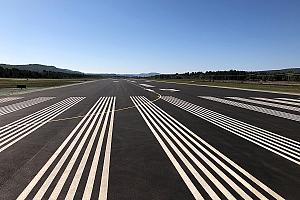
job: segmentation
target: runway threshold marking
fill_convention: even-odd
[[[199,106],[182,100],[171,96],[163,96],[162,99],[196,116],[217,126],[244,139],[257,145],[284,158],[293,162],[298,165],[300,165],[300,142],[291,139],[277,134],[257,127],[221,114]]]
[[[13,112],[16,111],[29,107],[55,98],[56,97],[39,97],[37,98],[36,98],[21,102],[5,106],[1,107],[0,108],[0,116],[8,114]]]
[[[225,97],[229,99],[241,101],[251,103],[262,105],[278,108],[283,109],[295,111],[300,112],[300,108],[298,107],[296,107],[285,105],[274,103],[267,102],[263,101],[250,99],[246,98],[238,97]]]
[[[84,99],[86,97],[70,97],[50,106],[43,109],[27,116],[9,124],[4,126],[0,127],[0,153],[6,149],[22,139],[27,136],[53,119],[64,112],[72,107]]]
[[[188,188],[193,195],[195,199],[204,199],[203,195],[203,190],[199,190],[192,180],[194,177],[211,199],[241,199],[251,199],[252,194],[253,195],[261,199],[268,199],[270,198],[283,199],[283,198],[246,171],[194,133],[170,115],[143,96],[130,96],[131,99],[149,128],[153,134]],[[192,176],[191,178],[179,163],[183,163]],[[199,170],[208,178],[205,179],[200,175]],[[215,190],[221,191],[221,194],[217,192]],[[206,163],[206,167],[201,163]],[[215,186],[213,190],[211,184]],[[171,152],[174,151],[176,156]],[[233,195],[230,191],[234,191]],[[228,187],[232,189],[229,191]],[[221,178],[223,181],[219,181]]]
[[[221,103],[237,107],[242,108],[249,110],[258,112],[274,116],[282,118],[300,122],[300,115],[293,114],[285,112],[275,110],[257,106],[251,105],[233,101],[228,100],[220,98],[207,96],[197,96],[203,99],[211,100],[212,101]]]
[[[67,120],[71,120],[81,118],[85,117],[83,116],[85,115],[80,115],[78,116],[77,116],[65,118],[57,119],[49,121],[52,122],[57,122]],[[156,94],[157,96],[157,98],[151,101],[154,102],[158,101],[161,97],[161,95],[153,90],[149,89],[146,89],[140,86],[136,85],[134,86],[137,86],[150,92],[152,92]],[[127,110],[135,108],[134,104],[133,106],[123,107],[124,108],[115,109],[114,112],[118,112]]]
[[[266,98],[256,97],[251,97],[254,99],[273,102],[279,103],[292,105],[296,106],[300,106],[300,103],[287,101],[283,100],[273,99]]]
[[[0,103],[3,103],[17,100],[24,98],[25,97],[6,97],[4,98],[0,98]]]
[[[107,200],[107,195],[110,159],[114,116],[116,97],[100,97],[98,100],[73,130],[47,162],[40,170],[17,198],[19,200],[28,198],[37,200],[42,198],[51,199],[56,199],[60,198],[65,199],[96,199]],[[104,138],[106,138],[106,145],[104,153],[104,161],[100,160],[101,149],[104,142]],[[80,185],[85,188],[83,193],[79,193],[77,189]],[[95,182],[101,180],[99,188],[95,188]],[[88,158],[92,158],[92,164],[87,165],[88,161]],[[65,183],[67,179],[71,179],[71,184],[69,185]],[[40,182],[39,186],[33,193],[33,189],[37,187],[37,182]],[[96,173],[102,168],[102,172],[101,177],[99,177],[100,173]],[[49,196],[45,197],[46,191],[49,191]],[[88,173],[88,177],[83,176],[84,172]],[[60,180],[56,182],[53,182],[55,178]],[[75,173],[74,175],[71,173],[72,169]],[[54,189],[49,186],[54,185]],[[47,172],[48,176],[44,177]],[[83,155],[79,153],[83,151]],[[79,162],[79,165],[74,163]]]

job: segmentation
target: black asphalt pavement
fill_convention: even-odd
[[[181,199],[300,199],[300,96],[284,94],[241,90],[159,82],[140,79],[106,79],[92,82],[7,97],[0,97],[0,199],[99,199],[104,200]]]

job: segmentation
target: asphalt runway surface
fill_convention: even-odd
[[[107,79],[94,82],[6,97],[0,97],[0,199],[99,199],[104,200],[181,199],[300,199],[300,96],[294,95],[219,88],[130,79]]]

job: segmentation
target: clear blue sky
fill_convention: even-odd
[[[293,0],[161,0],[63,0],[2,0],[0,4],[0,63],[20,64],[37,63],[52,65],[87,72],[101,73],[105,72],[126,73],[149,72],[177,72],[233,69],[249,70],[274,69],[289,67],[300,67],[300,0]]]

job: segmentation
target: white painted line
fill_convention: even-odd
[[[7,97],[5,98],[0,98],[0,103],[3,103],[17,100],[24,98],[25,97]]]
[[[145,84],[139,84],[142,86],[147,88],[151,88],[156,87],[151,85]]]
[[[1,132],[0,137],[0,152],[4,151],[6,149],[33,132],[53,119],[78,103],[86,97],[70,97],[55,104],[46,108],[47,112],[42,113],[42,115],[37,116],[37,119],[33,120],[30,121],[30,123],[24,124],[21,126],[17,126],[9,125],[10,128],[0,128]],[[48,109],[49,107],[54,109]]]
[[[80,141],[80,142],[77,147],[68,164],[60,178],[51,194],[50,199],[57,199],[57,198],[65,183],[77,159],[79,154],[93,127],[96,122],[97,118],[97,117],[93,116],[93,119],[87,130],[83,129],[82,128],[79,135],[83,135],[81,134],[84,133],[84,135]],[[73,145],[74,140],[64,155],[59,161],[58,163],[53,170],[37,193],[34,198],[34,200],[42,199],[47,190],[57,174],[66,160],[68,155],[70,155],[72,149],[75,145],[74,143]],[[100,114],[102,110],[98,109],[96,116]],[[105,106],[104,111],[108,105],[108,101],[107,100]],[[66,153],[67,155],[66,157],[65,155]]]
[[[284,98],[275,98],[278,99],[288,101],[299,102],[300,104],[300,99],[296,99]]]
[[[161,88],[163,89],[158,89],[162,91],[176,92],[180,91],[180,90],[169,88],[170,89],[166,88]]]
[[[300,159],[299,154],[300,150],[299,146],[299,142],[279,135],[254,126],[240,121],[207,109],[187,102],[173,97],[162,97],[162,99],[191,113],[209,122],[245,139],[280,156],[300,165]],[[280,142],[284,139],[284,143]]]
[[[217,102],[242,108],[249,110],[258,112],[274,116],[282,118],[300,122],[300,115],[290,114],[292,113],[283,112],[266,108],[252,105],[242,103],[228,100],[214,97],[198,96],[201,98]],[[300,112],[300,107],[299,110]]]
[[[284,199],[257,179],[242,168],[235,163],[204,140],[190,130],[182,124],[178,122],[172,117],[169,117],[175,122],[171,123],[176,127],[189,139],[195,144],[209,156],[227,171],[244,185],[256,194],[258,194],[257,190],[251,186],[251,185],[241,178],[232,170],[228,167],[211,153],[204,147],[205,146],[229,164],[233,167],[243,175],[249,179],[254,183],[260,187],[265,191],[271,194],[274,198],[279,199]],[[203,146],[197,142],[197,141],[193,139],[193,137],[203,144],[204,146]],[[167,114],[164,110],[162,112]],[[187,135],[190,134],[191,136]]]
[[[105,153],[104,161],[102,174],[101,181],[99,196],[99,200],[105,200],[107,199],[108,183],[109,175],[110,157],[111,151],[112,137],[113,123],[114,119],[115,103],[115,97],[113,100],[113,106],[111,114],[111,118],[110,121],[108,134],[107,138],[107,142],[106,146]]]
[[[20,127],[25,127],[26,125],[35,124],[33,123],[38,124],[39,122],[39,117],[48,113],[49,113],[49,109],[50,110],[56,109],[61,106],[60,103],[57,103],[48,107],[38,111],[27,116],[13,122],[9,124],[2,127],[1,126],[0,133],[6,132],[4,131],[8,131],[6,130],[12,131]],[[1,134],[0,135],[1,136],[3,134]]]
[[[227,98],[240,101],[251,103],[262,105],[278,108],[289,110],[300,112],[300,108],[298,107],[289,106],[280,104],[273,103],[262,101],[250,99],[238,97],[225,97]]]
[[[98,141],[95,153],[93,159],[87,182],[85,188],[84,193],[82,199],[91,199],[91,197],[93,189],[94,182],[95,180],[98,167],[98,163],[100,158],[100,155],[102,147],[104,137],[106,128],[107,121],[109,113],[107,113],[107,115],[105,118],[105,126],[103,126]],[[111,120],[113,120],[113,117],[115,116],[111,116]],[[111,121],[110,123],[112,123]],[[114,103],[115,105],[115,102]],[[113,111],[114,113],[114,110]]]
[[[88,181],[84,187],[88,187],[90,192],[93,192],[94,180],[96,175],[98,162],[100,157],[101,147],[105,136],[105,132],[108,132],[107,143],[104,160],[102,179],[105,181],[100,183],[103,187],[101,196],[103,197],[107,195],[107,191],[109,171],[110,154],[111,148],[113,126],[115,103],[115,97],[101,97],[89,111],[67,138],[51,157],[34,178],[19,196],[18,199],[26,199],[29,194],[44,175],[48,171],[50,166],[58,159],[53,169],[49,172],[49,174],[41,184],[40,188],[37,188],[37,192],[33,195],[35,200],[39,200],[43,198],[47,191],[51,190],[50,187],[56,177],[58,181],[54,186],[54,188],[51,193],[49,199],[58,199],[63,189],[68,190],[65,199],[74,199],[78,188],[81,183],[81,180],[85,169],[90,168],[89,173]],[[93,154],[93,147],[96,142],[98,142],[96,151],[94,155],[93,164],[90,166],[87,165],[88,158]],[[71,178],[71,185],[66,185],[67,178]],[[70,177],[71,170],[75,170],[75,176]],[[101,127],[101,132],[98,140],[96,140],[98,133]],[[78,160],[80,165],[74,165]],[[84,191],[86,195],[92,196],[85,191]],[[107,131],[108,122],[109,124],[109,130]],[[83,156],[79,153],[83,151]],[[59,159],[58,158],[59,155],[63,155]],[[61,154],[65,148],[67,149]]]
[[[167,129],[165,125],[160,121],[162,121],[167,124],[176,135],[185,142],[188,146],[194,150],[196,149],[192,147],[192,145],[185,138],[180,135],[183,133],[180,133],[170,125],[160,116],[157,116],[161,119],[157,120],[159,119],[152,113],[156,113],[160,112],[160,109],[155,109],[155,110],[150,108],[151,110],[150,114],[157,122],[171,137],[184,152],[186,154],[190,157],[190,158],[200,169],[216,186],[228,199],[235,199],[235,197],[213,176],[206,167],[202,165],[200,161],[196,159],[196,158],[171,132],[171,131]],[[220,199],[217,195],[212,189],[204,180],[199,174],[193,173],[198,181],[200,180],[200,183],[207,192],[208,192],[212,199]],[[144,99],[144,103],[143,101],[142,104],[148,104],[148,105],[144,107],[151,107],[151,105],[148,101]],[[204,156],[198,151],[196,151],[197,155],[203,158]],[[180,154],[179,150],[175,152]],[[234,184],[234,188],[238,187],[232,182]],[[223,174],[222,173],[223,177],[224,179],[225,174]],[[237,191],[241,190],[242,189],[238,188]],[[190,168],[194,171],[196,169]],[[230,180],[225,178],[226,181]],[[173,148],[176,145],[172,145]],[[245,193],[242,192],[244,196]],[[212,164],[211,162],[208,164]],[[172,140],[167,140],[170,141]]]
[[[150,92],[156,92],[154,90],[150,89],[144,89]]]
[[[0,108],[0,116],[8,114],[12,112],[13,112],[32,106],[46,101],[56,98],[54,97],[40,97],[36,98],[21,102],[5,106],[1,107]]]
[[[273,99],[263,98],[255,97],[251,97],[254,99],[266,101],[274,102],[278,103],[287,104],[291,105],[300,106],[300,103],[292,102],[281,100]]]
[[[141,111],[140,104],[137,103],[134,97],[130,97],[133,102],[140,113],[142,117],[156,138],[168,157],[172,163],[191,192],[196,200],[204,200],[204,199],[193,183],[177,161],[174,156],[166,145],[160,137],[157,132],[153,127],[149,121],[146,117],[144,113]]]
[[[77,130],[81,127],[80,131],[76,136],[72,142],[68,147],[67,151],[65,152],[63,157],[67,157],[77,141],[78,141],[83,131],[87,126],[90,121],[95,114],[100,105],[104,105],[100,103],[102,103],[104,99],[103,98],[99,98],[98,100],[93,106],[79,123],[73,130],[71,133],[62,144],[51,157],[38,173],[31,181],[23,191],[18,197],[17,200],[25,200],[29,194],[39,181],[45,173],[46,173],[48,169],[59,155],[66,146],[68,143],[77,132]],[[49,176],[53,175],[52,176],[54,180],[54,178],[56,173],[53,170]],[[80,126],[84,123],[83,127]],[[89,118],[88,119],[88,120],[85,119]]]
[[[268,147],[269,146],[285,153],[297,159],[299,159],[298,154],[299,156],[299,153],[287,148],[291,148],[297,151],[299,151],[299,142],[284,137],[262,129],[256,127],[228,117],[212,111],[208,110],[205,114],[207,114],[208,117],[212,117],[212,121],[210,121],[212,123],[220,127],[245,139],[254,143],[271,151],[275,153],[273,150]],[[278,141],[276,140],[269,141],[270,144],[268,144],[268,140],[273,136],[275,135],[279,138],[284,138],[287,140],[284,142],[288,144],[280,143],[286,146],[281,146],[271,141],[273,141],[277,142]],[[295,159],[290,158],[283,154],[281,154],[281,156],[295,162],[299,165],[299,162],[294,160]],[[195,106],[193,111],[197,114],[193,113],[197,116],[202,117],[201,115],[199,116],[197,112],[196,111],[198,110],[197,106]],[[284,150],[288,150],[290,152],[283,151],[282,149],[278,148],[278,146],[284,149]],[[262,143],[267,145],[268,146],[261,145],[258,143]],[[295,153],[297,155],[293,155],[289,152]],[[229,124],[227,124],[223,122],[227,122]],[[240,126],[236,126],[237,123]],[[205,119],[207,120],[209,121],[209,119]],[[217,123],[214,122],[216,121]]]
[[[250,199],[252,198],[239,187],[233,180],[238,181],[253,194],[260,199],[268,199],[258,190],[253,187],[248,181],[249,179],[260,188],[276,199],[284,199],[269,188],[225,156],[219,152],[179,122],[157,106],[144,97],[131,97],[132,100],[152,132],[153,134],[157,133],[153,127],[154,126],[165,139],[180,158],[182,159],[180,151],[171,141],[166,134],[167,133],[190,158],[208,178],[228,199],[235,199],[221,183],[215,180],[212,174],[208,171],[205,168],[192,154],[185,146],[186,145],[210,167],[233,189],[244,199]],[[225,170],[232,175],[235,179],[232,180],[217,167],[189,141],[192,142],[212,159],[216,162]],[[221,158],[235,169],[230,169],[227,165],[216,157],[217,155]],[[239,175],[234,170],[236,170],[248,179],[246,180]],[[204,146],[205,146],[216,154],[216,156],[209,152]],[[211,195],[210,191],[205,188],[203,189]],[[218,199],[217,195],[212,199]],[[148,122],[149,119],[151,123]],[[199,141],[198,143],[195,139]],[[202,146],[199,142],[203,144]],[[180,140],[176,138],[180,138]],[[182,160],[185,164],[184,160]]]
[[[101,113],[100,119],[98,123],[96,123],[97,117],[94,117],[94,118],[91,124],[86,132],[84,136],[81,140],[79,145],[77,147],[72,157],[59,180],[50,197],[50,199],[57,199],[73,167],[75,163],[78,158],[79,154],[83,147],[85,142],[87,139],[95,123],[99,125],[103,119],[104,113],[99,110],[96,115],[97,116]],[[96,126],[99,128],[97,129],[93,129],[96,131],[94,131],[86,149],[83,158],[82,158],[71,185],[67,194],[66,199],[73,199],[77,189],[82,174],[93,144],[97,133],[100,127],[100,126]],[[110,108],[109,101],[111,100],[108,100],[105,105],[104,112],[109,104],[109,108]],[[105,120],[104,126],[106,126],[107,122],[107,120]]]

